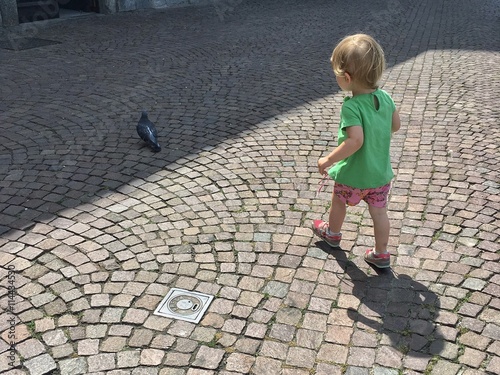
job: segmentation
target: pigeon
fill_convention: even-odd
[[[137,132],[141,139],[147,143],[149,147],[151,147],[154,152],[159,152],[161,149],[157,139],[157,130],[155,126],[148,118],[146,111],[142,111],[141,117],[138,123],[136,128]]]

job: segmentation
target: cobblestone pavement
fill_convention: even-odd
[[[158,374],[162,375],[297,374],[500,374],[499,174],[500,4],[493,0],[358,1],[355,6],[346,2],[321,0],[265,1],[218,1],[215,6],[133,12],[24,25],[3,32],[3,39],[19,44],[19,37],[35,37],[60,43],[21,51],[0,49],[0,177],[0,300],[0,372],[7,374]],[[378,274],[361,259],[365,248],[373,244],[371,221],[364,205],[349,210],[341,250],[331,250],[311,234],[310,219],[326,217],[332,184],[316,198],[318,184],[317,159],[334,146],[341,98],[328,62],[334,44],[346,34],[360,31],[372,33],[386,50],[388,65],[383,87],[393,95],[402,116],[403,128],[393,139],[393,164],[397,173],[390,198],[392,271]],[[199,324],[152,315],[155,308],[173,286],[216,296]],[[157,124],[163,150],[155,155],[141,143],[134,129],[143,108]]]

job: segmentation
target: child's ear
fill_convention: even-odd
[[[344,75],[344,77],[346,81],[346,83],[350,84],[352,80],[352,78],[349,73],[345,72]]]

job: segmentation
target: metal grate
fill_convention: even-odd
[[[214,297],[210,295],[176,288],[172,288],[160,303],[154,312],[155,315],[167,317],[186,321],[194,323],[198,323],[209,306]]]
[[[18,51],[47,46],[50,45],[58,44],[61,42],[49,40],[37,38],[14,38],[11,40],[6,40],[0,41],[0,48],[10,50]]]

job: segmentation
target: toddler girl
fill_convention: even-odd
[[[375,248],[366,250],[364,260],[379,268],[390,268],[390,255],[387,250],[390,226],[387,210],[388,195],[393,174],[390,158],[390,148],[391,134],[400,129],[400,119],[394,103],[388,93],[378,88],[377,83],[381,76],[385,67],[385,60],[382,48],[372,37],[364,34],[356,34],[345,38],[336,46],[331,57],[331,63],[338,84],[342,90],[352,92],[352,97],[346,97],[341,109],[338,136],[338,146],[328,155],[318,160],[319,173],[324,175],[328,174],[335,182],[328,222],[317,220],[313,220],[313,232],[333,247],[338,247],[342,237],[341,230],[346,214],[346,205],[353,206],[363,200],[367,203],[374,227]]]

